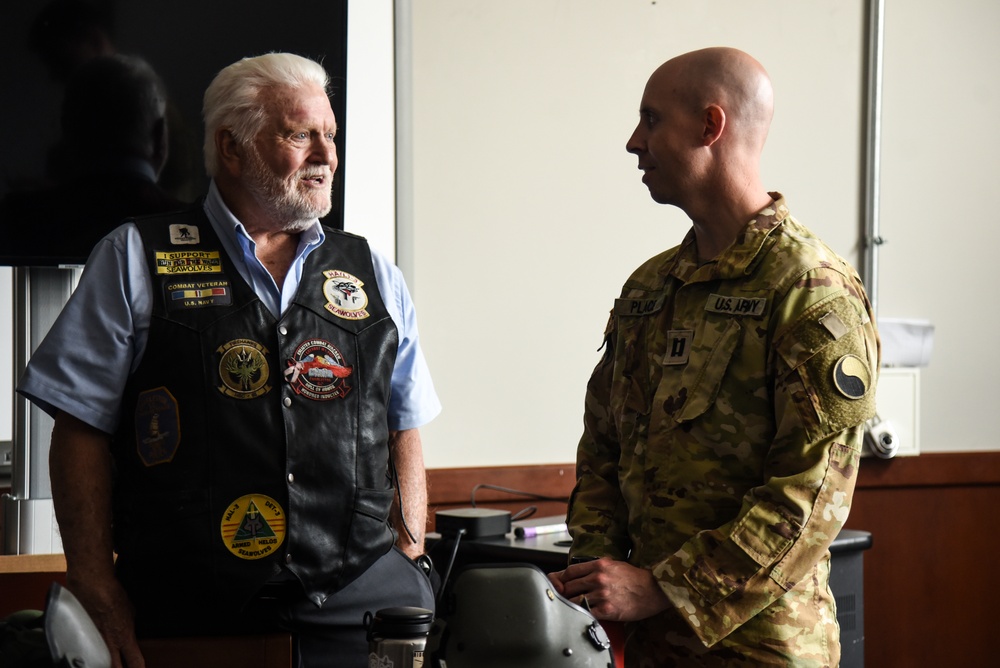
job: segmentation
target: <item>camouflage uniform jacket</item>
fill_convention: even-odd
[[[879,346],[870,305],[858,275],[847,263],[790,216],[781,194],[771,193],[775,201],[751,220],[736,241],[715,260],[699,265],[692,231],[679,246],[649,260],[628,279],[607,324],[605,351],[588,384],[584,433],[578,449],[577,484],[570,502],[569,523],[574,539],[571,555],[609,556],[651,570],[673,605],[665,612],[627,627],[626,664],[632,666],[713,665],[836,665],[839,660],[839,632],[829,586],[829,546],[846,520],[855,483],[865,420],[873,416]]]

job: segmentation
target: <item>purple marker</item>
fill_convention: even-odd
[[[540,535],[565,532],[568,529],[566,523],[561,523],[557,524],[530,527],[515,527],[515,536],[518,538],[528,538]]]

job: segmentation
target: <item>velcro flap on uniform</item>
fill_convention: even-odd
[[[801,531],[801,527],[791,521],[770,505],[756,505],[737,522],[732,531],[732,540],[738,546],[761,567],[768,567],[777,561],[791,544],[794,539]]]
[[[780,336],[776,343],[777,350],[790,368],[796,368],[808,360],[822,349],[863,324],[862,317],[846,295],[840,293],[818,303],[806,311],[800,319]]]

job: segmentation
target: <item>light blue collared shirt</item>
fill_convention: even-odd
[[[76,290],[31,358],[16,390],[51,415],[62,410],[107,433],[114,433],[119,422],[122,394],[129,374],[137,368],[145,351],[151,317],[153,288],[138,229],[133,223],[124,224],[104,238],[91,253]],[[390,430],[414,429],[432,420],[442,409],[420,347],[415,310],[400,270],[372,248],[372,258],[379,290],[399,333],[399,345],[392,377],[392,392],[387,416]],[[204,204],[205,212],[237,270],[277,319],[286,310],[298,287],[305,258],[327,239],[318,220],[301,234],[297,254],[280,289],[255,254],[255,245],[242,224],[233,216],[212,182]]]

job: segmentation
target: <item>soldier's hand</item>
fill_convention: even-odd
[[[596,618],[614,621],[636,621],[650,617],[668,608],[670,602],[649,570],[638,568],[627,563],[606,558],[572,565],[563,571],[550,575],[554,585],[559,590],[556,580],[562,584],[561,594],[575,603],[588,608]]]
[[[99,583],[92,580],[85,582],[68,579],[67,587],[77,598],[87,611],[108,647],[112,663],[112,668],[146,668],[135,634],[132,609],[131,604],[124,590],[116,579],[106,582]]]

